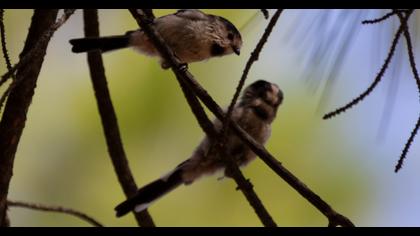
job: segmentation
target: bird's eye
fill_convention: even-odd
[[[234,37],[233,33],[229,33],[227,37],[228,37],[229,40],[233,40],[234,38]]]

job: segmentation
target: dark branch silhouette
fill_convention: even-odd
[[[260,9],[265,19],[268,19],[269,17],[269,11],[266,9]]]
[[[41,44],[50,39],[55,32],[57,30],[65,23],[66,23],[69,18],[75,11],[75,9],[64,9],[64,13],[63,14],[55,23],[51,25],[44,31],[42,36],[41,36],[39,41],[30,49],[27,50],[29,50],[24,57],[20,58],[19,62],[12,67],[12,69],[7,72],[1,77],[0,81],[0,85],[4,83],[9,78],[21,67],[30,62],[32,62],[32,59],[36,57],[41,56],[41,53],[39,49]]]
[[[406,157],[409,149],[420,127],[420,114],[417,121],[417,122],[414,128],[411,133],[409,138],[406,143],[401,155],[396,166],[395,167],[395,172],[398,172],[402,167],[404,160]]]
[[[10,69],[12,68],[6,45],[4,20],[4,9],[0,9],[0,25],[1,43],[2,49],[4,60],[5,58],[6,65],[8,70],[12,70]],[[1,87],[1,83],[0,85]]]
[[[399,18],[402,25],[404,25],[405,30],[404,31],[404,36],[406,40],[407,50],[408,56],[414,79],[415,79],[418,90],[418,92],[420,97],[420,78],[416,67],[412,44],[408,26],[407,22],[404,18],[403,14],[399,12],[397,12]],[[406,157],[409,149],[420,127],[420,114],[417,121],[417,122],[408,139],[403,150],[401,155],[395,168],[395,172],[398,172],[402,167],[404,160]]]
[[[412,69],[413,76],[416,82],[416,84],[418,89],[419,97],[420,95],[420,79],[419,74],[417,70],[414,55],[413,45],[412,43],[410,34],[408,26],[408,19],[404,20],[404,17],[402,13],[398,12],[397,13],[397,14],[400,20],[401,24],[403,24],[405,28],[404,32],[404,36],[406,40],[407,46],[407,51],[409,59],[411,69]]]
[[[417,87],[419,95],[420,97],[420,78],[416,67],[411,38],[408,26],[408,20],[410,16],[414,11],[413,9],[409,10],[398,10],[394,9],[389,13],[388,13],[382,17],[372,20],[368,20],[361,22],[364,24],[372,24],[381,22],[385,20],[394,15],[398,15],[400,22],[400,27],[395,35],[392,43],[387,57],[385,61],[375,79],[368,89],[356,98],[346,105],[331,112],[324,115],[323,119],[328,119],[341,113],[345,111],[355,105],[361,101],[370,94],[381,80],[390,63],[392,58],[394,54],[395,49],[402,34],[404,34],[406,41],[408,58],[409,58],[410,65]],[[395,167],[395,172],[398,172],[402,167],[404,161],[407,155],[409,149],[420,127],[420,115],[418,120],[407,141],[402,152],[398,161]]]
[[[385,20],[386,20],[392,16],[393,16],[398,13],[403,12],[407,12],[407,10],[394,10],[390,12],[379,18],[378,18],[371,20],[366,20],[362,21],[362,24],[374,24],[379,23]]]
[[[41,204],[35,203],[31,203],[19,201],[14,201],[8,200],[7,203],[8,207],[19,207],[31,209],[36,210],[51,212],[63,213],[64,214],[72,215],[81,219],[96,227],[102,227],[104,226],[92,217],[80,211],[75,210],[71,208],[67,208],[59,206],[49,206]]]
[[[189,88],[187,84],[178,76],[176,77],[179,83],[185,97],[188,103],[200,126],[209,138],[211,140],[212,140],[216,139],[218,135],[213,124],[207,116],[202,106],[197,98],[194,94]]]
[[[87,58],[92,82],[99,111],[105,136],[109,154],[120,184],[127,198],[128,198],[136,194],[137,190],[137,186],[132,175],[123,146],[118,125],[116,114],[112,104],[109,90],[107,84],[101,53],[98,51],[92,51],[87,53]],[[86,9],[84,12],[85,36],[88,37],[99,37],[99,25],[97,11],[96,9]],[[134,212],[137,221],[140,226],[152,227],[155,224],[146,209],[140,213]]]
[[[315,193],[311,190],[295,176],[289,171],[260,144],[258,143],[240,127],[234,121],[230,121],[230,125],[236,135],[254,151],[269,167],[313,205],[328,218],[329,226],[335,226],[339,225],[344,226],[354,226],[354,224],[346,217],[338,213],[333,209]],[[174,57],[172,52],[168,46],[154,34],[150,34],[152,41],[162,56],[170,65],[174,73],[182,79],[193,91],[199,98],[219,120],[223,121],[225,117],[223,110],[218,105],[211,97],[204,88],[196,82],[193,76],[183,66],[179,65]],[[141,20],[141,16],[134,9],[129,9],[137,21],[142,27],[144,31],[148,25]]]
[[[8,97],[0,124],[0,215],[0,226],[6,226],[6,220],[7,198],[10,181],[12,176],[15,153],[26,122],[26,116],[33,97],[39,73],[40,72],[50,37],[42,38],[45,29],[49,29],[55,22],[58,11],[56,8],[49,10],[34,10],[34,12],[26,41],[23,49],[20,55],[20,59],[24,58],[32,50],[38,51],[37,56],[31,59],[31,63],[26,63],[17,70],[16,76],[17,80],[21,80],[10,93]]]
[[[382,79],[384,74],[388,67],[394,54],[396,46],[404,30],[404,24],[401,24],[396,34],[395,35],[389,51],[384,63],[383,64],[379,72],[370,86],[361,94],[357,97],[355,98],[349,103],[335,110],[324,115],[323,119],[328,119],[337,115],[343,112],[344,112],[360,102],[370,94],[375,88]],[[411,10],[407,15],[404,20],[404,22],[407,22],[412,12]]]

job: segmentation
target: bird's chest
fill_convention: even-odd
[[[182,62],[187,63],[200,61],[208,59],[211,57],[211,51],[210,51],[212,43],[209,36],[208,28],[204,24],[196,22],[190,22],[183,27],[175,28],[168,30],[165,36],[165,40],[173,50],[176,55]]]
[[[264,144],[267,140],[271,132],[269,124],[268,124],[262,120],[257,116],[253,113],[249,111],[246,111],[247,115],[242,115],[240,119],[237,121],[239,125],[243,129],[251,136],[257,141],[262,144]]]
[[[244,112],[247,114],[242,114],[239,119],[236,120],[239,126],[251,136],[259,143],[264,145],[268,139],[270,135],[271,131],[270,125],[266,122],[263,121],[256,116],[251,112]],[[230,155],[233,156],[239,165],[245,165],[255,158],[254,152],[240,139],[236,135],[232,134],[228,146],[231,148]]]

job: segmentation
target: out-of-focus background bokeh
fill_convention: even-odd
[[[420,151],[419,138],[414,141],[402,170],[396,175],[393,168],[417,119],[419,108],[417,90],[409,68],[402,37],[393,62],[395,66],[387,72],[382,83],[364,102],[346,113],[328,121],[321,120],[324,113],[344,104],[364,90],[371,82],[378,71],[386,55],[398,22],[396,18],[377,25],[361,26],[361,20],[381,16],[386,10],[285,10],[250,74],[247,84],[260,78],[277,83],[284,92],[285,100],[273,125],[272,136],[266,147],[278,160],[339,212],[347,216],[358,226],[420,226]],[[22,138],[18,148],[9,195],[9,199],[72,207],[91,215],[107,226],[136,226],[133,215],[117,219],[114,215],[114,207],[125,198],[118,183],[108,155],[88,71],[85,54],[73,54],[68,40],[83,36],[82,10],[78,10],[56,33],[50,42]],[[125,149],[138,186],[143,185],[166,173],[189,156],[203,135],[185,100],[172,72],[162,70],[156,59],[143,56],[129,49],[103,54],[109,86],[117,114]],[[205,178],[188,187],[182,186],[152,205],[149,210],[158,226],[261,226],[260,222],[242,194],[235,189],[234,181],[227,179],[218,181],[218,175]],[[226,106],[231,99],[245,63],[268,22],[259,11],[250,10],[203,10],[208,13],[221,15],[233,22],[241,31],[245,43],[240,58],[234,55],[189,65],[190,70],[220,105]],[[258,159],[243,170],[278,224],[282,226],[326,226],[327,219]],[[12,226],[88,226],[85,222],[67,215],[34,211],[20,208],[10,208],[9,213]],[[5,10],[7,42],[12,61],[16,62],[23,45],[32,14],[32,10]],[[120,34],[138,27],[127,10],[99,10],[101,35]],[[420,21],[417,13],[409,22],[415,27]],[[155,10],[157,17],[175,10]],[[2,57],[0,69],[2,75],[6,70]],[[415,43],[415,56],[419,55],[419,43]],[[418,36],[413,33],[413,41],[418,42]]]

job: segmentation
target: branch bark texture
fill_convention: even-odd
[[[37,45],[45,30],[55,23],[58,11],[57,9],[50,9],[46,10],[35,10],[32,18],[31,23],[24,47],[19,58],[23,58],[34,46],[38,46],[39,56],[33,58],[31,63],[26,64],[17,70],[16,78],[23,80],[10,92],[0,124],[0,226],[6,225],[6,220],[7,198],[10,183],[13,173],[13,165],[15,156],[19,141],[26,123],[27,113],[33,97],[39,73],[41,69],[44,58],[49,41],[49,38]]]
[[[127,198],[135,195],[138,189],[129,166],[128,161],[123,146],[119,129],[116,114],[111,99],[110,93],[107,84],[103,62],[101,54],[99,51],[88,52],[87,58],[92,82],[99,111],[110,157],[119,182]],[[85,35],[87,37],[99,37],[99,26],[97,10],[95,9],[84,9]],[[139,213],[134,212],[135,218],[140,226],[151,227],[155,226],[151,217],[147,210]]]

